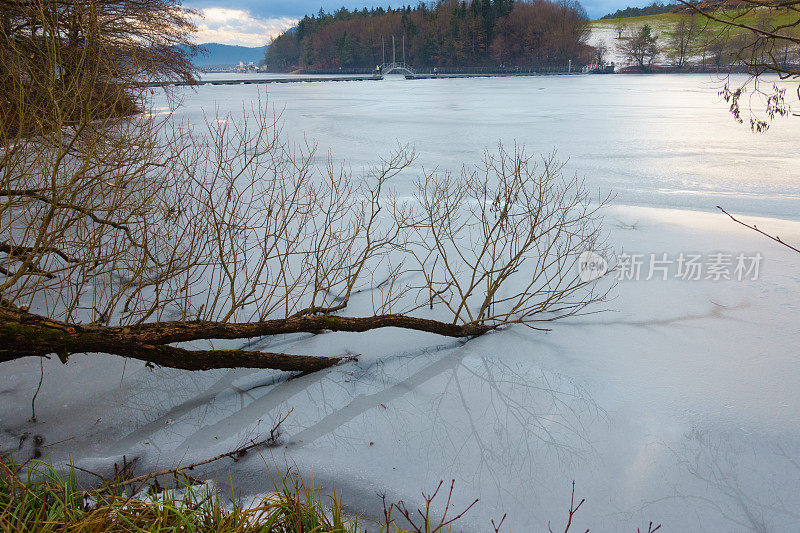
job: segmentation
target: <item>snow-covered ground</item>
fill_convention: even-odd
[[[617,68],[635,65],[635,61],[631,60],[619,46],[625,42],[620,40],[620,34],[616,22],[610,22],[601,20],[591,22],[591,29],[587,42],[591,46],[598,47],[602,45],[606,47],[606,54],[604,58],[607,63],[613,62]],[[675,57],[670,56],[665,50],[673,48],[670,43],[670,36],[673,31],[674,22],[663,20],[650,20],[646,22],[638,17],[627,19],[622,19],[623,29],[622,38],[628,37],[639,31],[646,23],[651,26],[653,35],[657,38],[657,46],[661,50],[654,60],[654,65],[675,65]],[[704,59],[702,51],[695,50],[694,52],[690,52],[686,59],[688,63],[700,64],[704,63],[707,68],[712,68],[713,62],[710,51]]]
[[[65,367],[56,359],[45,361],[44,385],[37,400],[37,425],[26,422],[39,375],[39,361],[5,362],[0,373],[0,449],[32,454],[35,434],[43,436],[41,451],[58,461],[70,457],[82,467],[108,473],[123,454],[140,457],[138,472],[209,457],[260,436],[292,408],[284,425],[283,446],[202,472],[224,486],[231,474],[237,489],[249,495],[271,489],[267,470],[292,465],[327,490],[335,484],[349,510],[380,515],[379,491],[415,506],[441,480],[456,479],[455,511],[480,498],[461,525],[468,531],[485,531],[506,512],[507,531],[540,531],[565,521],[573,478],[577,497],[587,499],[576,516],[575,530],[632,531],[654,520],[666,531],[790,531],[800,516],[800,325],[798,303],[800,256],[714,212],[714,202],[748,213],[744,218],[790,242],[800,243],[797,125],[782,121],[766,136],[757,137],[732,123],[699,76],[681,78],[653,77],[647,86],[637,77],[507,80],[434,80],[422,83],[327,84],[271,90],[272,103],[283,109],[289,136],[304,130],[358,168],[401,138],[415,143],[422,163],[457,169],[455,161],[474,163],[483,147],[512,136],[535,150],[554,145],[593,186],[619,195],[604,217],[613,251],[642,261],[640,279],[620,279],[604,312],[558,322],[547,333],[514,327],[465,343],[427,334],[388,330],[359,334],[296,335],[252,341],[246,346],[313,354],[360,353],[359,361],[288,381],[285,373],[245,369],[196,373],[154,368],[112,356],[74,356]],[[233,110],[252,99],[251,88],[203,88],[189,97],[182,112],[191,117],[219,102]],[[700,254],[701,280],[677,279],[678,262]],[[736,272],[738,254],[745,259],[761,256],[758,272]],[[734,279],[714,280],[713,267]]]
[[[629,62],[624,53],[621,52],[618,46],[619,40],[618,38],[619,34],[616,30],[613,24],[605,23],[598,21],[592,22],[591,31],[587,42],[590,46],[597,47],[604,46],[606,49],[606,54],[604,58],[607,63],[613,62],[617,67],[626,66]]]

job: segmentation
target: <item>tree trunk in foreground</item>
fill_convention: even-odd
[[[138,359],[162,366],[188,370],[243,367],[312,372],[332,366],[349,357],[326,357],[238,350],[195,350],[168,346],[172,343],[211,339],[239,339],[300,332],[315,333],[326,331],[362,332],[383,327],[396,327],[439,334],[451,337],[470,337],[484,334],[494,328],[482,325],[458,325],[400,315],[384,315],[361,318],[353,318],[325,315],[297,317],[248,323],[194,322],[174,322],[152,323],[126,327],[114,327],[73,324],[55,321],[7,305],[0,308],[0,363],[30,356],[44,357],[55,354],[64,362],[74,353],[103,353]]]

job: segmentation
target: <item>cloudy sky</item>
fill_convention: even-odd
[[[184,0],[186,6],[200,10],[205,17],[198,20],[199,33],[197,37],[198,42],[213,42],[251,46],[260,46],[266,44],[270,38],[293,26],[301,16],[318,12],[320,8],[331,11],[343,6],[350,8],[355,8],[392,5],[396,7],[403,4],[417,4],[416,0],[395,1],[363,0],[359,1],[349,0]],[[581,0],[591,19],[630,5],[639,6],[649,4],[653,0]]]

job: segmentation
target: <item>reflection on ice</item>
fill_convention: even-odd
[[[388,354],[380,360],[361,362],[341,367],[328,374],[318,373],[286,381],[269,371],[225,372],[203,385],[193,381],[191,373],[163,372],[157,378],[132,384],[130,411],[144,413],[162,410],[162,416],[144,423],[109,445],[106,454],[113,455],[136,449],[156,462],[161,454],[176,457],[196,456],[221,445],[231,447],[261,435],[279,415],[293,408],[293,415],[285,422],[284,453],[294,461],[318,457],[335,448],[337,455],[373,455],[390,460],[408,481],[455,478],[462,498],[481,497],[481,507],[503,508],[531,505],[537,499],[530,489],[548,482],[541,474],[541,463],[555,464],[567,479],[567,472],[596,460],[596,453],[586,431],[604,418],[602,411],[582,387],[556,373],[495,357],[456,342],[430,348]],[[404,494],[389,486],[381,489],[413,503],[417,489]],[[256,492],[269,489],[267,475],[247,488]],[[264,468],[259,457],[253,457],[249,468]],[[362,511],[371,512],[379,502],[375,497]]]
[[[665,447],[671,454],[675,465],[684,475],[679,481],[665,485],[665,496],[643,504],[647,511],[661,514],[674,512],[675,502],[685,511],[695,516],[703,531],[744,531],[763,532],[792,530],[800,519],[800,509],[797,504],[797,495],[800,490],[800,447],[794,442],[779,438],[771,443],[764,440],[693,428],[682,441]],[[672,477],[664,472],[665,477]]]

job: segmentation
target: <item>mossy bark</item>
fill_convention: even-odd
[[[238,350],[195,350],[169,346],[174,343],[211,339],[239,339],[300,332],[319,333],[325,331],[361,332],[384,327],[395,327],[433,333],[451,337],[471,337],[481,335],[493,328],[483,325],[459,325],[401,315],[384,315],[359,318],[324,315],[299,317],[247,323],[228,323],[201,321],[151,323],[128,327],[114,327],[72,324],[55,321],[9,306],[0,307],[0,363],[24,357],[58,355],[64,363],[72,353],[102,353],[134,358],[163,366],[189,370],[205,370],[217,368],[248,367],[311,372],[332,366],[346,358],[312,356]]]

